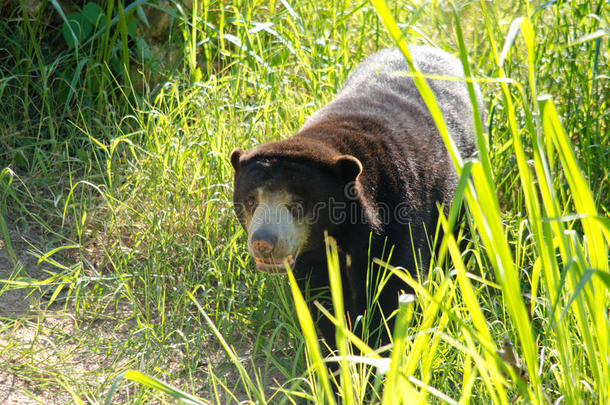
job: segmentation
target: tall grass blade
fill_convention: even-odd
[[[299,322],[304,335],[305,341],[311,360],[311,367],[318,377],[318,381],[322,386],[326,403],[335,404],[334,394],[331,388],[328,371],[323,361],[315,330],[314,323],[305,301],[299,289],[295,278],[290,268],[288,268],[288,278]]]
[[[411,383],[406,380],[401,381],[400,377],[403,377],[404,363],[403,359],[406,347],[408,330],[413,313],[416,297],[411,294],[406,294],[399,297],[399,307],[395,322],[395,326],[393,336],[393,344],[389,370],[386,374],[386,382],[384,388],[382,400],[382,405],[389,405],[407,402],[414,403],[420,402],[423,398],[411,385]]]
[[[351,369],[346,359],[351,354],[347,337],[343,331],[347,329],[347,323],[345,317],[345,312],[343,302],[343,291],[341,279],[337,241],[325,232],[325,242],[331,294],[335,316],[339,327],[336,327],[336,343],[340,359],[339,363],[341,384],[343,399],[342,403],[350,405],[354,403],[354,389],[351,374]]]
[[[209,405],[210,403],[204,400],[191,395],[168,384],[158,379],[135,370],[127,370],[123,376],[127,379],[164,393],[185,404],[202,405]]]
[[[17,264],[17,257],[13,248],[9,230],[6,222],[3,215],[0,213],[0,233],[2,237],[3,243],[3,247],[7,252],[9,256],[13,263],[13,264]]]
[[[483,241],[487,248],[487,252],[492,263],[496,276],[502,287],[504,300],[525,354],[526,363],[533,381],[530,399],[536,403],[543,402],[543,395],[537,371],[538,367],[537,350],[531,327],[521,295],[520,284],[501,221],[498,200],[492,185],[487,180],[492,177],[479,163],[475,163],[472,170],[473,176],[473,181],[466,194],[467,202]],[[459,175],[462,168],[462,160],[452,140],[447,131],[441,112],[431,91],[423,78],[414,77],[414,81],[431,114]],[[391,36],[403,53],[412,72],[416,72],[413,65],[408,48],[400,31],[383,0],[373,2]],[[511,128],[516,130],[515,109],[510,100],[505,97],[508,113],[510,118]],[[506,83],[501,84],[506,95],[508,91]],[[505,403],[505,398],[499,399]]]
[[[254,383],[238,357],[234,351],[224,338],[212,320],[191,292],[187,292],[188,296],[198,309],[200,313],[204,318],[207,324],[212,330],[235,367],[236,367],[244,384],[247,389],[246,392],[250,398],[253,394],[259,403],[266,403],[264,391],[261,389]]]

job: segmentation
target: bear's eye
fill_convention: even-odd
[[[248,209],[252,209],[255,205],[256,204],[256,200],[254,196],[251,195],[247,197],[245,202],[246,206]]]
[[[291,214],[294,218],[299,219],[303,218],[303,217],[305,213],[306,204],[304,200],[299,199],[294,201],[290,204],[289,205],[289,209],[291,213]]]

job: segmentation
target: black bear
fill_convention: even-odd
[[[435,231],[438,218],[437,202],[447,208],[452,201],[457,181],[456,173],[437,128],[412,79],[404,74],[410,69],[398,49],[385,49],[369,57],[355,69],[333,101],[312,115],[297,134],[287,139],[263,144],[251,150],[234,149],[229,158],[234,168],[234,205],[237,216],[248,236],[248,248],[259,270],[274,273],[285,273],[285,262],[290,265],[302,291],[324,291],[329,285],[324,239],[325,231],[337,241],[341,259],[345,310],[353,326],[367,307],[367,288],[379,277],[377,266],[371,266],[371,258],[382,257],[414,274],[419,269],[426,269],[430,259],[429,233]],[[435,79],[425,79],[435,95],[451,137],[465,159],[475,153],[473,111],[465,82]],[[455,78],[463,77],[462,63],[445,52],[431,47],[415,46],[410,48],[416,68],[422,73]],[[410,289],[396,277],[391,277],[379,297],[378,306],[387,318],[397,306],[399,293]],[[317,324],[330,347],[334,346],[334,326],[322,316]],[[378,314],[369,316],[375,328],[383,322]],[[480,91],[476,88],[479,111],[483,111]],[[321,301],[328,304],[328,295],[323,295]]]

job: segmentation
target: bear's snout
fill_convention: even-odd
[[[269,257],[272,253],[274,249],[277,242],[277,237],[274,233],[269,230],[265,229],[259,229],[252,234],[251,246],[256,257],[266,258]]]

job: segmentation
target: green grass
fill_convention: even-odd
[[[28,18],[17,9],[0,23],[0,237],[9,262],[1,268],[0,301],[18,293],[29,294],[30,309],[16,314],[0,313],[0,376],[12,376],[21,395],[46,403],[164,403],[191,394],[191,401],[218,403],[372,402],[391,403],[607,403],[610,399],[610,278],[608,264],[610,194],[608,8],[605,2],[459,2],[455,8],[443,2],[398,2],[385,9],[383,3],[236,1],[232,3],[195,2],[196,12],[173,11],[172,37],[165,46],[183,54],[177,67],[163,60],[154,63],[122,45],[129,34],[123,17],[79,49],[65,46],[55,20]],[[432,43],[459,56],[484,90],[488,121],[477,125],[480,160],[454,159],[463,178],[456,200],[466,203],[472,236],[465,252],[451,235],[443,239],[440,256],[422,284],[389,267],[414,287],[417,306],[405,301],[398,310],[394,351],[375,352],[349,334],[341,316],[337,316],[341,371],[332,378],[322,362],[305,307],[286,279],[257,273],[245,250],[245,236],[231,210],[232,169],[227,157],[234,147],[248,148],[293,134],[308,115],[330,100],[350,70],[376,48],[402,43]],[[418,87],[433,110],[435,104],[421,79]],[[39,270],[28,269],[27,255],[38,259]],[[343,389],[341,398],[332,398],[333,380]],[[330,269],[336,268],[332,242],[328,245]],[[456,219],[451,215],[441,226],[451,228]],[[515,346],[516,360],[512,362],[508,342]],[[112,17],[122,8],[110,1]],[[121,66],[130,57],[130,76]],[[162,74],[166,80],[156,83],[150,78]],[[128,19],[137,9],[124,7]]]

